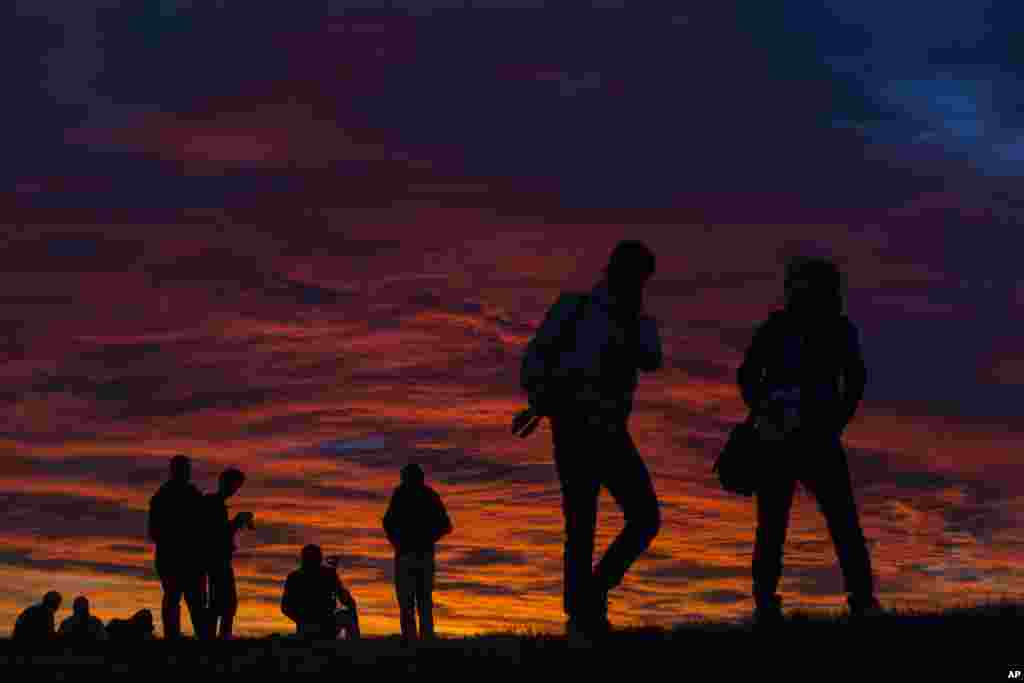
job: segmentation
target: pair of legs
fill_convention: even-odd
[[[230,559],[218,562],[211,566],[208,573],[209,589],[209,625],[210,637],[219,637],[223,639],[231,639],[233,632],[233,624],[238,605],[238,599],[235,575]]]
[[[434,638],[433,606],[432,595],[435,571],[435,563],[434,552],[408,552],[397,555],[395,562],[395,587],[400,610],[400,622],[403,641]],[[419,630],[417,634],[417,611],[419,615]]]
[[[592,423],[584,416],[566,414],[551,418],[554,444],[554,457],[560,481],[566,538],[564,552],[564,610],[571,621],[585,623],[593,619],[605,619],[607,593],[620,583],[632,563],[645,551],[659,531],[661,521],[659,507],[649,472],[628,432],[626,422],[610,424]],[[602,486],[606,487],[625,517],[625,526],[595,568],[593,558],[599,494]]]
[[[342,609],[337,611],[327,620],[300,622],[297,627],[297,633],[300,637],[312,639],[336,639],[343,633],[346,640],[359,640],[360,632],[357,612],[354,610]]]
[[[181,603],[183,596],[189,612],[195,635],[200,638],[204,636],[207,619],[205,605],[206,601],[204,576],[201,570],[186,561],[175,561],[157,553],[156,568],[163,589],[162,616],[165,638],[172,639],[181,637]]]
[[[776,611],[780,603],[776,592],[781,575],[783,550],[795,488],[797,480],[814,496],[826,520],[841,567],[851,607],[866,606],[874,601],[872,570],[866,542],[858,518],[845,451],[837,438],[798,436],[781,445],[776,453],[764,454],[778,461],[778,468],[767,477],[757,492],[757,510],[758,522],[752,570],[755,602],[759,610]]]

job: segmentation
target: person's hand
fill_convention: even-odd
[[[539,424],[541,418],[532,407],[523,410],[516,414],[512,423],[512,432],[522,438],[524,438],[533,432]]]
[[[250,529],[250,530],[255,528],[254,523],[254,515],[250,512],[241,512],[236,515],[236,526],[243,527]]]

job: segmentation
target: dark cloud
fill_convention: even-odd
[[[480,597],[505,596],[517,596],[521,594],[520,590],[497,584],[489,584],[472,581],[446,581],[442,580],[435,583],[435,590],[442,592],[459,592]]]
[[[687,560],[678,560],[648,568],[638,569],[636,573],[646,579],[656,580],[669,583],[684,583],[692,581],[745,577],[749,575],[749,569],[702,564]]]
[[[98,562],[75,559],[56,558],[40,559],[33,558],[30,551],[10,551],[0,550],[0,564],[12,566],[20,569],[53,572],[73,572],[84,571],[96,574],[122,576],[151,580],[156,578],[155,570],[150,566],[140,566]]]
[[[745,593],[729,590],[714,590],[696,594],[693,597],[700,601],[712,604],[731,604],[751,600],[751,596]]]
[[[72,494],[13,492],[0,492],[0,527],[9,533],[31,537],[42,543],[48,540],[92,537],[145,538],[146,512],[116,503],[94,499]]]
[[[461,567],[482,567],[496,565],[525,565],[529,563],[528,559],[522,552],[506,551],[495,548],[476,548],[466,552],[450,561],[450,565]]]

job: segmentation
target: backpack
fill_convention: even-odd
[[[534,431],[539,424],[541,418],[550,413],[550,407],[558,405],[568,396],[576,392],[571,377],[555,374],[555,365],[561,352],[575,347],[577,326],[590,299],[590,294],[581,294],[570,316],[563,322],[555,338],[548,344],[538,350],[543,360],[544,370],[542,374],[544,389],[543,394],[533,396],[540,409],[539,413],[531,407],[519,412],[513,421],[513,432],[524,438]],[[535,337],[530,344],[537,343]]]

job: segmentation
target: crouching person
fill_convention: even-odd
[[[324,565],[322,551],[318,545],[306,545],[301,552],[301,567],[287,576],[282,601],[282,612],[297,624],[297,633],[300,637],[314,639],[337,639],[343,632],[346,639],[354,640],[360,637],[356,602],[350,593],[344,586],[335,567]],[[336,609],[339,602],[344,609]]]
[[[73,614],[62,622],[58,631],[60,637],[73,642],[93,642],[106,641],[108,637],[106,630],[101,620],[90,613],[90,605],[88,599],[84,596],[78,596],[73,603]]]

